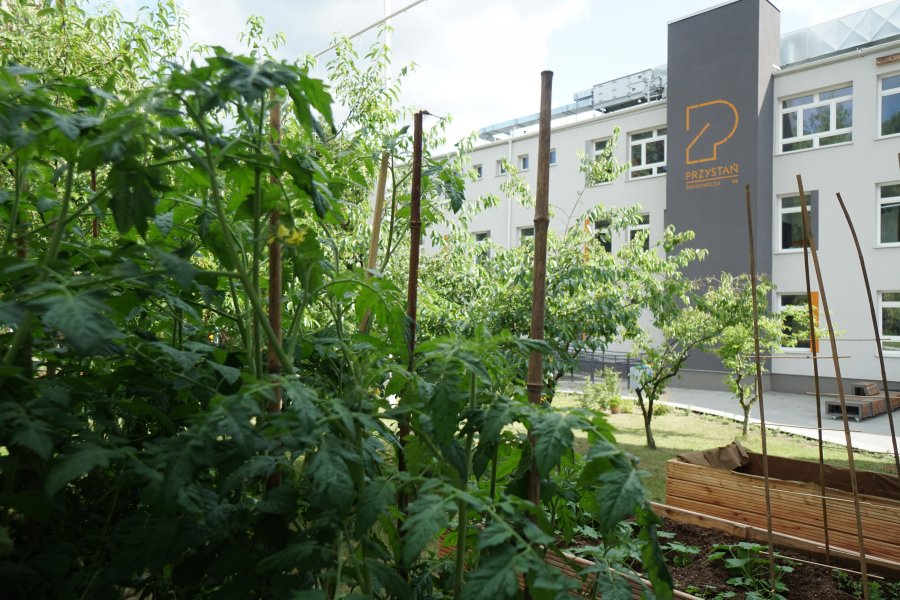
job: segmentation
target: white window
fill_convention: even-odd
[[[603,156],[604,152],[609,144],[610,140],[608,137],[604,139],[594,140],[593,143],[593,150],[592,152],[594,161],[600,160]]]
[[[784,315],[782,321],[786,331],[798,337],[797,341],[793,348],[810,349],[810,341],[808,331],[809,328],[808,323],[803,324],[804,330],[800,331],[801,323],[797,323],[795,317],[791,315]],[[808,315],[807,300],[807,296],[805,292],[789,292],[777,294],[778,302],[777,308],[778,312],[784,312],[785,307],[803,307],[801,314]],[[814,321],[818,321],[819,316],[818,312],[818,292],[814,291],[810,293]]]
[[[900,246],[900,183],[880,185],[878,189],[878,228],[879,234],[878,243],[882,246]]]
[[[885,351],[896,352],[900,352],[900,291],[888,291],[879,293],[880,319],[880,335],[882,342],[882,346]]]
[[[636,239],[640,235],[644,235],[644,241],[643,245],[644,249],[649,249],[650,245],[650,215],[644,214],[640,216],[640,223],[628,227],[628,237],[629,241]]]
[[[474,232],[474,238],[477,244],[482,245],[482,249],[478,252],[476,260],[479,263],[490,258],[490,231]]]
[[[662,174],[666,173],[666,144],[667,128],[659,128],[651,130],[630,134],[630,149],[631,165],[630,178],[636,178]]]
[[[782,100],[781,105],[781,152],[788,152],[848,142],[852,141],[852,124],[853,114],[852,85],[843,85],[839,87]]]
[[[518,236],[520,244],[527,239],[534,237],[534,226],[529,226],[527,227],[522,227],[518,228]]]
[[[890,76],[880,79],[880,93],[881,97],[880,106],[880,135],[885,136],[894,135],[900,133],[900,74]]]
[[[551,148],[549,152],[549,164],[554,166],[557,162],[557,152],[556,148]]]
[[[594,236],[601,244],[606,251],[611,254],[612,250],[611,233],[609,229],[611,222],[607,219],[594,221]]]
[[[504,163],[504,158],[496,161],[496,175],[499,176],[504,175],[508,172]]]
[[[781,251],[800,251],[803,247],[803,224],[800,200],[798,195],[782,197],[778,199],[779,238],[777,247]],[[806,194],[807,202],[807,208],[810,214],[811,227],[815,227],[812,211],[812,200],[814,191]],[[816,231],[812,231],[813,239]]]
[[[476,175],[479,180],[483,178],[483,166],[480,164],[475,164],[477,165],[473,165],[473,170],[475,171]]]
[[[529,168],[529,154],[518,155],[517,164],[520,171],[527,171]]]

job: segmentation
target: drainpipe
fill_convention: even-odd
[[[511,198],[507,198],[507,248],[513,248],[512,212],[512,207],[513,201]],[[508,139],[508,154],[507,159],[510,164],[512,164],[512,140],[513,132],[511,129]]]

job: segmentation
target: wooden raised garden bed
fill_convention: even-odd
[[[667,462],[666,505],[760,528],[766,528],[766,507],[761,454],[746,451],[738,443],[727,447],[682,455]],[[819,465],[814,462],[769,456],[769,465],[773,532],[824,545],[822,506],[819,484]],[[896,477],[857,470],[857,481],[860,494],[863,533],[866,555],[900,563],[900,485]],[[859,553],[853,500],[848,469],[826,466],[826,486],[825,491],[830,545],[852,553]]]

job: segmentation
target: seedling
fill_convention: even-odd
[[[775,564],[775,575],[774,590],[771,586],[768,560],[766,556],[767,546],[750,542],[741,542],[733,545],[720,544],[713,547],[713,551],[706,560],[711,561],[723,560],[726,570],[735,575],[727,580],[728,584],[748,590],[746,598],[750,600],[772,599],[777,600],[785,600],[786,596],[781,593],[787,592],[788,588],[781,580],[784,574],[789,573],[795,569],[789,564]]]

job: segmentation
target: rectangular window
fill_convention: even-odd
[[[529,154],[519,155],[517,161],[518,167],[520,171],[527,171],[529,168]]]
[[[476,175],[479,180],[483,178],[483,166],[480,164],[475,164],[477,165],[473,165],[473,170],[475,171]]]
[[[602,156],[604,151],[607,147],[609,143],[610,139],[606,138],[607,139],[595,140],[593,142],[593,158],[595,161],[600,160]]]
[[[612,223],[608,220],[600,220],[594,222],[594,236],[601,244],[606,251],[610,254],[612,250],[611,235],[609,228]]]
[[[557,152],[556,148],[551,148],[549,152],[549,164],[554,166],[557,162]]]
[[[881,125],[880,132],[881,136],[885,136],[894,135],[900,133],[900,74],[882,78],[880,81],[880,93],[881,97],[880,108],[880,117]]]
[[[795,317],[790,315],[785,315],[782,321],[786,329],[792,334],[796,335],[798,339],[794,347],[810,349],[810,340],[808,332],[808,324],[804,325],[805,331],[799,331],[800,323],[795,323]],[[806,311],[807,303],[807,297],[806,293],[793,292],[791,293],[778,293],[778,311],[782,313],[785,308],[794,306],[801,307]],[[810,297],[814,321],[817,323],[819,318],[819,297],[818,292],[812,291]],[[818,351],[818,339],[817,341],[817,353]]]
[[[879,293],[880,317],[880,335],[882,342],[882,346],[885,351],[900,352],[900,291],[891,291]]]
[[[879,245],[888,246],[900,245],[900,184],[887,184],[879,186],[878,193],[878,200],[879,206],[878,217]]]
[[[643,244],[644,250],[649,249],[650,245],[650,219],[648,214],[640,215],[640,223],[628,227],[628,237],[629,241],[634,240],[640,236],[643,236],[644,240]]]
[[[504,158],[496,161],[496,176],[506,175],[507,171]]]
[[[799,196],[786,196],[778,199],[779,227],[780,238],[778,247],[781,251],[802,250],[803,246],[803,222]],[[814,191],[806,194],[807,200],[807,208],[809,212],[811,227],[816,227],[813,221],[812,200]],[[815,237],[815,231],[811,234]]]
[[[534,238],[534,229],[533,225],[528,227],[522,227],[518,228],[518,235],[520,244],[525,240],[529,238]]]
[[[652,130],[630,134],[630,155],[631,165],[630,178],[638,178],[666,173],[666,146],[667,128],[659,128]]]
[[[490,258],[490,231],[483,231],[473,233],[475,241],[480,245],[483,245],[483,249],[480,250],[476,256],[476,262],[481,263]]]
[[[781,152],[788,152],[848,142],[852,141],[852,120],[853,116],[852,85],[842,86],[785,100],[781,104]]]

